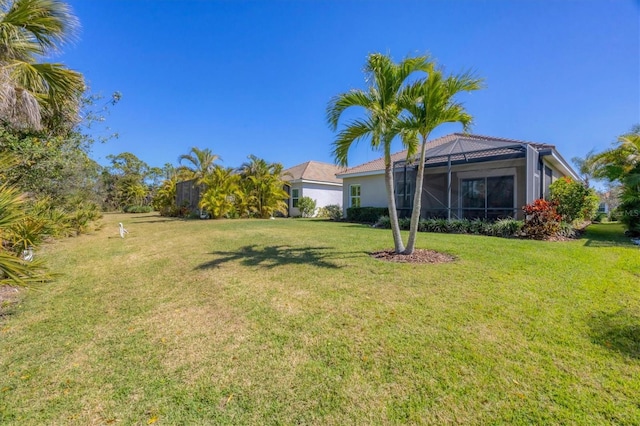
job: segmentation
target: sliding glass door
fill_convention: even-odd
[[[462,205],[462,217],[470,219],[480,218],[494,220],[502,218],[515,216],[514,183],[514,176],[498,176],[494,177],[483,177],[479,178],[463,179],[461,183]]]

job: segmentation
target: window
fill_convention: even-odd
[[[350,199],[349,206],[352,207],[360,207],[361,205],[361,186],[359,185],[350,185]]]
[[[493,177],[487,177],[468,179],[463,179],[461,184],[463,217],[470,219],[478,218],[495,219],[514,216],[514,176],[495,176]]]
[[[299,189],[292,189],[291,192],[292,206],[293,208],[297,208],[298,207],[299,197]]]
[[[553,174],[552,169],[545,165],[544,170],[544,197],[547,201],[550,197],[550,191],[549,187],[553,181]]]

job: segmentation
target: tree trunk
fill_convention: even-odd
[[[413,205],[410,226],[409,237],[406,249],[404,250],[403,254],[409,255],[413,253],[415,249],[415,243],[419,224],[421,208],[421,200],[424,176],[426,149],[426,144],[428,135],[424,135],[422,140],[421,153],[417,172]]]
[[[400,231],[396,207],[393,183],[393,166],[391,163],[389,153],[385,153],[385,181],[390,221],[394,241],[395,253],[402,253],[405,251]]]

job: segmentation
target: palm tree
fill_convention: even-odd
[[[427,72],[431,70],[431,65],[426,57],[407,58],[396,65],[389,56],[378,53],[368,55],[365,71],[371,84],[367,91],[355,89],[332,98],[327,108],[327,118],[330,128],[335,131],[344,111],[353,107],[359,107],[365,109],[365,118],[349,121],[338,134],[333,144],[333,154],[337,163],[347,167],[349,149],[356,143],[362,140],[369,140],[373,150],[382,150],[384,154],[386,191],[395,249],[396,253],[402,253],[404,249],[399,226],[393,189],[393,173],[391,159],[391,146],[393,141],[400,132],[399,120],[402,109],[398,104],[399,95],[407,79],[414,73],[420,71]],[[403,139],[403,143],[408,149],[408,156],[413,155],[417,149],[416,144],[407,139]]]
[[[189,163],[191,166],[180,166],[177,171],[190,172],[192,178],[196,179],[196,184],[202,184],[207,175],[211,173],[214,170],[216,166],[215,162],[221,159],[218,155],[214,154],[209,148],[201,149],[193,146],[188,154],[184,154],[179,157],[179,162],[181,165],[183,160]]]
[[[0,0],[0,119],[17,129],[41,129],[45,127],[51,130],[62,131],[77,123],[80,98],[85,89],[83,76],[59,63],[39,63],[38,60],[58,50],[60,46],[70,39],[77,25],[77,20],[65,3],[57,0]]]
[[[30,262],[24,260],[23,250],[42,241],[42,235],[34,231],[33,227],[28,225],[28,221],[36,221],[35,217],[30,216],[25,208],[25,198],[18,189],[3,182],[0,186],[0,285],[6,284],[17,285],[27,285],[31,283],[41,282],[50,278],[42,261],[37,259]],[[0,154],[0,178],[4,178],[6,171],[18,161],[6,154]],[[36,227],[42,229],[39,224],[33,223]]]
[[[153,199],[152,206],[160,212],[161,216],[165,216],[170,215],[172,211],[176,206],[176,199],[177,179],[175,172],[162,182]]]
[[[431,68],[427,77],[407,86],[401,93],[399,103],[409,114],[401,118],[401,127],[406,134],[405,138],[412,139],[419,135],[421,146],[419,158],[409,236],[404,254],[412,254],[414,250],[420,216],[427,141],[432,131],[443,123],[461,123],[466,132],[472,122],[472,116],[467,113],[461,103],[455,101],[453,97],[462,92],[468,92],[478,90],[483,87],[482,79],[477,78],[468,73],[457,75],[444,76],[442,71],[437,68],[435,62],[430,62]]]
[[[586,186],[589,187],[590,185],[590,181],[594,176],[595,171],[593,165],[594,163],[595,151],[591,149],[584,157],[580,157],[576,156],[571,159],[572,163],[575,165],[583,180]]]
[[[205,178],[205,184],[207,189],[204,193],[200,202],[200,207],[209,212],[214,219],[225,217],[231,213],[234,209],[237,197],[241,196],[240,183],[240,175],[234,173],[234,168],[226,168],[218,166],[214,169],[212,173]]]
[[[287,193],[283,188],[288,184],[282,180],[284,167],[279,163],[269,163],[263,159],[259,158],[254,155],[250,155],[248,162],[243,163],[238,170],[242,179],[242,184],[245,194],[243,201],[247,201],[250,212],[262,218],[267,218],[272,217],[275,212],[286,214],[288,204],[284,201],[289,197]]]
[[[640,172],[637,167],[640,167],[640,129],[635,129],[631,132],[619,137],[617,142],[617,146],[598,154],[592,156],[590,162],[594,169],[595,176],[606,178],[612,181],[616,180],[622,181],[629,175],[635,172]]]
[[[640,235],[640,189],[640,126],[635,126],[630,133],[620,136],[615,147],[593,156],[591,162],[595,177],[605,178],[611,181],[617,181],[622,184],[621,195],[621,202],[619,209],[623,211],[621,219],[632,235]]]

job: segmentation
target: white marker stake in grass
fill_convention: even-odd
[[[122,223],[119,223],[119,231],[121,238],[124,238],[126,236],[124,235],[129,233],[124,227]]]
[[[23,250],[22,255],[22,259],[25,261],[33,261],[34,257],[34,254],[33,247],[28,247],[27,250]]]

